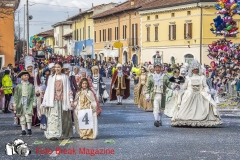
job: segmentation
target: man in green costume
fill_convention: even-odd
[[[162,67],[161,63],[157,62],[159,63],[155,63],[154,66],[155,73],[148,78],[147,88],[147,92],[146,97],[147,101],[151,101],[153,105],[153,111],[155,122],[154,121],[154,126],[158,127],[162,125],[162,120],[161,122],[162,115],[164,111],[166,98],[166,89],[171,87],[168,76],[164,73],[162,71]]]

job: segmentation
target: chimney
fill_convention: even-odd
[[[79,9],[79,13],[83,12],[81,11],[83,10]]]
[[[131,6],[134,5],[134,0],[131,0]]]
[[[94,7],[93,3],[92,2],[92,7]]]
[[[44,30],[43,26],[42,28],[41,26],[41,32],[45,31]]]

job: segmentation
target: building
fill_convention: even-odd
[[[141,47],[140,24],[141,24],[140,20],[141,18],[138,12],[138,9],[152,1],[153,0],[130,0],[116,6],[113,8],[97,15],[93,16],[94,22],[94,33],[95,53],[97,58],[101,61],[105,60],[106,61],[117,61],[121,63],[131,62],[138,65],[141,61],[140,56],[141,58]]]
[[[8,63],[15,64],[15,60],[14,59],[15,55],[14,36],[14,11],[18,8],[20,1],[21,0],[13,0],[9,1],[1,1],[0,4],[0,66],[2,69],[2,67],[7,65],[10,64]]]
[[[73,54],[77,55],[81,55],[85,60],[87,57],[94,58],[94,32],[93,21],[92,17],[95,15],[103,12],[114,7],[115,5],[115,3],[110,3],[108,4],[103,4],[96,6],[92,6],[90,9],[83,11],[80,9],[78,14],[73,16],[66,20],[71,21],[72,21],[72,33],[73,41],[72,48]]]
[[[53,49],[54,45],[54,29],[50,29],[52,30],[49,30],[42,32],[36,35],[43,37],[44,38],[45,38],[44,44],[45,46]],[[54,54],[54,51],[53,52]]]
[[[215,0],[183,0],[179,1],[171,0],[165,1],[161,0],[157,0],[147,5],[138,10],[141,16],[142,49],[141,47],[142,56],[141,58],[144,62],[153,61],[153,57],[158,50],[162,56],[162,61],[165,63],[169,63],[174,60],[178,63],[190,63],[193,59],[197,59],[204,64],[209,64],[210,60],[207,56],[208,52],[208,45],[217,40],[224,37],[216,37],[210,30],[210,23],[213,23],[213,19],[217,17],[216,10],[214,6],[216,2]],[[235,38],[230,38],[235,42],[239,42],[239,35]],[[238,24],[239,22],[239,16],[235,16]]]
[[[64,22],[59,22],[51,26],[54,28],[54,43],[55,41],[54,48],[54,53],[60,55],[66,56],[68,55],[72,55],[72,51],[71,49],[72,43],[72,39],[71,35],[72,31],[72,21],[62,21]]]

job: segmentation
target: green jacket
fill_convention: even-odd
[[[167,75],[163,73],[164,74],[163,79],[163,91],[161,104],[161,108],[165,108],[166,96],[166,90],[167,88],[171,88],[171,82],[170,84],[169,79]],[[149,76],[147,84],[147,94],[151,95],[150,96],[151,101],[154,108],[154,103],[153,103],[155,95],[154,88],[155,87],[154,84],[153,75],[152,75],[150,76]]]
[[[15,89],[14,96],[14,102],[13,106],[16,106],[16,113],[17,117],[20,117],[23,113],[22,95],[22,85],[21,83],[17,85]],[[33,106],[37,106],[36,105],[35,99],[36,100],[35,90],[34,86],[30,83],[28,85],[28,95],[27,100],[26,113],[24,114],[33,115]]]

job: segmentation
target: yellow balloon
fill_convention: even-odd
[[[236,2],[235,4],[234,4],[229,8],[232,10],[234,10],[237,6]]]

